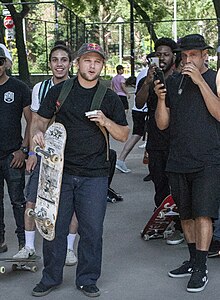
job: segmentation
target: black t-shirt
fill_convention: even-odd
[[[157,105],[157,96],[154,91],[154,84],[152,83],[149,89],[149,95],[147,101],[148,112],[147,125],[147,133],[148,131],[147,140],[147,150],[164,150],[162,151],[168,150],[169,146],[169,129],[163,130],[161,131],[157,126],[155,118],[155,112]],[[141,79],[138,85],[136,93],[139,91],[143,84],[146,78],[146,75],[145,77]]]
[[[190,77],[186,78],[183,87],[182,94],[178,94],[182,77],[183,75],[179,74],[167,83],[167,96],[166,103],[170,110],[170,150],[167,165],[167,171],[182,173],[189,173],[201,170],[203,169],[205,165],[220,164],[220,123],[209,113],[199,88],[192,80]],[[208,70],[202,75],[204,79],[208,84],[213,92],[217,95],[216,86],[216,72],[212,70]]]
[[[103,134],[97,125],[85,116],[85,112],[90,111],[92,99],[97,89],[98,85],[90,89],[84,89],[75,79],[74,86],[62,106],[56,117],[56,122],[62,123],[65,127],[67,131],[67,139],[64,157],[65,157],[64,170],[68,173],[77,176],[86,176],[91,177],[104,176],[108,176],[109,168],[109,163],[106,159],[107,157],[106,142]],[[118,96],[112,90],[108,89],[103,100],[100,108],[105,115],[107,117],[120,125],[126,126],[127,124],[126,118],[123,105]],[[38,114],[43,117],[50,119],[54,114],[56,102],[62,87],[63,83],[60,83],[49,90],[39,109]]]
[[[21,81],[12,77],[11,77],[2,85],[0,85],[0,97],[1,101],[0,108],[0,129],[0,157],[3,157],[14,151],[19,149],[21,145],[22,141],[21,130],[21,121],[23,109],[31,104],[31,92],[27,85]]]

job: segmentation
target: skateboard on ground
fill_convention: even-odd
[[[174,230],[174,226],[175,222],[173,221],[173,217],[178,215],[176,204],[175,204],[171,195],[168,195],[161,204],[154,212],[152,216],[149,220],[144,228],[141,232],[141,237],[145,240],[164,238],[167,238]]]
[[[35,209],[27,209],[26,214],[31,217],[34,217],[37,229],[44,238],[48,240],[53,240],[55,236],[55,226],[57,217],[59,202],[63,170],[64,158],[64,151],[66,140],[66,131],[63,125],[59,123],[53,123],[47,130],[44,135],[45,141],[45,146],[43,150],[38,146],[35,147],[35,152],[41,156],[41,161],[40,166],[38,187],[36,203]]]
[[[107,200],[108,202],[115,203],[119,201],[123,201],[123,197],[118,193],[116,191],[109,187],[108,189]]]
[[[220,257],[220,249],[219,251],[211,252],[208,253],[208,258],[213,258]]]
[[[12,271],[18,271],[16,270],[24,271],[28,271],[35,272],[39,269],[38,268],[36,264],[37,261],[40,260],[40,256],[34,256],[30,258],[9,258],[0,258],[0,262],[11,262],[12,264]],[[6,272],[5,266],[0,266],[0,273],[2,273],[2,274]]]

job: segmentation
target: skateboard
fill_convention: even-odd
[[[107,200],[108,202],[115,203],[118,201],[123,201],[123,197],[118,193],[113,190],[113,189],[109,187],[108,189]]]
[[[63,125],[59,123],[53,123],[46,131],[44,136],[45,140],[45,146],[43,150],[38,146],[35,147],[35,152],[41,156],[37,196],[35,209],[27,209],[26,213],[29,217],[33,217],[35,220],[36,226],[40,234],[46,239],[50,241],[54,239],[55,235],[55,226],[57,217],[59,202],[61,187],[63,170],[64,158],[64,151],[66,140],[66,131]]]
[[[9,258],[0,258],[0,262],[9,262],[13,263],[12,266],[12,271],[19,271],[17,270],[24,271],[28,271],[33,272],[35,273],[38,269],[37,265],[35,263],[42,257],[38,256],[34,256],[30,258]],[[0,273],[2,274],[6,272],[5,266],[0,266]]]
[[[168,195],[161,204],[154,212],[152,216],[149,220],[144,228],[141,232],[141,237],[145,240],[157,239],[162,238],[167,238],[174,230],[174,226],[175,222],[173,221],[173,217],[178,215],[176,204],[175,204],[171,195]]]

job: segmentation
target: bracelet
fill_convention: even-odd
[[[36,156],[36,153],[33,151],[29,151],[28,154],[28,156]]]

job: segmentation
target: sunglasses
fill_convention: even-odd
[[[6,60],[7,59],[1,58],[0,61],[0,66],[3,66]]]

